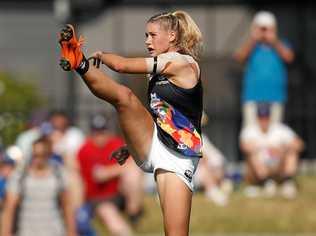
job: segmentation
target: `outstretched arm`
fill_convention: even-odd
[[[101,61],[102,63],[106,65],[111,69],[117,72],[122,73],[141,74],[150,73],[150,72],[146,63],[146,59],[144,58],[128,58],[120,56],[116,54],[101,52],[102,51],[98,51],[94,53],[93,52],[92,57],[102,60]]]

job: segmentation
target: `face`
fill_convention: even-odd
[[[92,138],[95,144],[99,147],[103,147],[105,144],[108,138],[107,132],[104,130],[100,130],[98,131],[94,131],[92,135]]]
[[[259,124],[259,125],[261,128],[263,132],[267,132],[270,124],[270,118],[268,117],[260,117],[258,118]]]
[[[157,56],[160,54],[170,51],[172,48],[172,42],[174,42],[176,37],[175,38],[175,33],[172,31],[168,31],[161,27],[159,22],[152,22],[154,23],[148,22],[146,28],[146,34],[145,32],[146,39],[145,43],[149,53],[151,57]]]
[[[33,147],[32,160],[33,164],[40,167],[45,165],[46,164],[48,160],[50,155],[50,151],[48,145],[46,145],[42,143],[35,143]]]
[[[50,121],[54,129],[56,129],[62,131],[66,130],[68,126],[69,122],[68,123],[68,118],[62,115],[56,115],[52,117]]]

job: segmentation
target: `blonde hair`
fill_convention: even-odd
[[[180,52],[191,55],[193,58],[198,59],[200,55],[202,48],[202,34],[200,30],[194,21],[189,14],[184,11],[176,11],[172,13],[163,13],[153,16],[146,22],[150,23],[159,22],[163,26],[165,30],[171,30],[177,33],[176,37],[175,46],[179,48]]]

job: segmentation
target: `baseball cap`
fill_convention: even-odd
[[[277,21],[276,23],[276,18],[274,14],[270,12],[266,11],[258,11],[260,12],[256,13],[253,19],[253,24],[258,26],[261,27],[276,27]]]
[[[92,116],[90,122],[90,126],[91,130],[104,130],[108,128],[108,121],[106,117],[104,115],[100,114],[97,114]]]
[[[260,103],[259,105],[258,103],[257,110],[257,116],[260,117],[269,117],[270,115],[270,104],[268,103]]]
[[[3,164],[10,165],[14,166],[16,163],[17,162],[6,153],[5,152],[1,152],[0,155],[0,163]]]

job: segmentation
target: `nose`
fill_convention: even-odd
[[[146,46],[147,45],[150,45],[151,41],[150,37],[148,36],[145,41]]]

